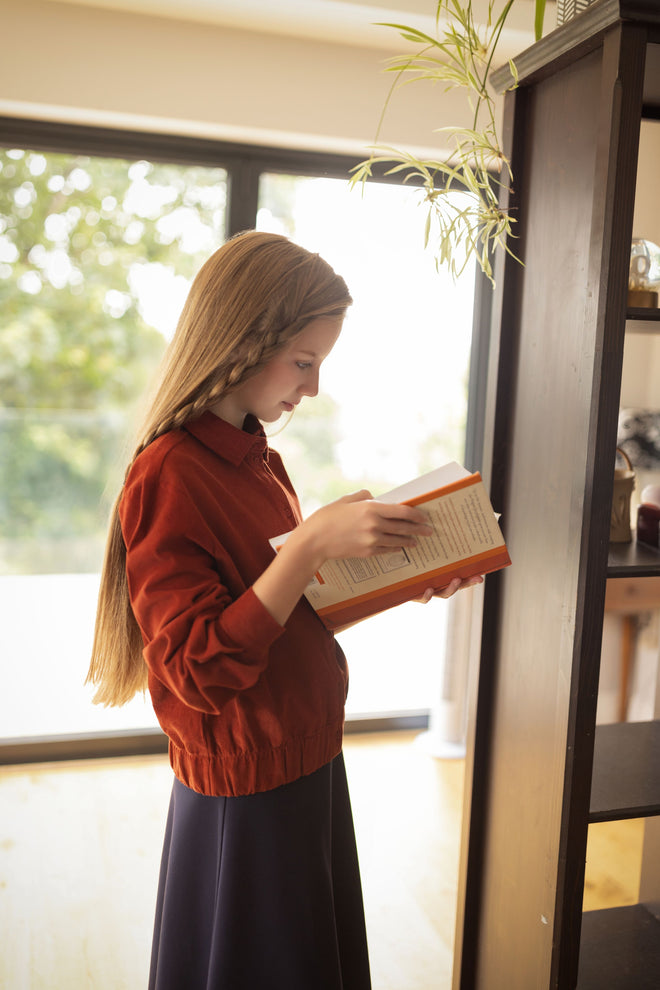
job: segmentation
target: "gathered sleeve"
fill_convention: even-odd
[[[135,471],[128,478],[120,504],[120,518],[127,551],[126,567],[132,608],[143,635],[145,660],[153,677],[184,704],[203,712],[217,714],[234,695],[254,686],[268,665],[270,646],[284,631],[256,596],[251,585],[258,575],[241,575],[215,528],[210,523],[194,494],[184,483]]]

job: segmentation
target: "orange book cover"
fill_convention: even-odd
[[[430,587],[440,590],[448,585],[455,576],[465,578],[498,570],[511,564],[506,545],[480,474],[471,473],[454,461],[379,497],[378,501],[424,506],[433,527],[432,535],[420,539],[415,547],[400,548],[393,552],[366,558],[346,558],[326,561],[305,590],[305,595],[329,629],[334,630],[417,597]],[[275,550],[279,549],[289,533],[270,540]]]

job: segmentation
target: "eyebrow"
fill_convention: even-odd
[[[315,352],[308,350],[301,350],[297,352],[297,353],[315,358],[317,356],[316,352]]]

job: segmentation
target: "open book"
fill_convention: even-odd
[[[420,505],[429,516],[434,534],[419,539],[417,545],[366,558],[345,558],[326,561],[305,590],[305,595],[328,628],[332,630],[418,597],[428,588],[442,590],[458,575],[463,579],[501,569],[511,563],[505,543],[480,475],[469,472],[454,461],[378,497],[379,502]],[[274,549],[279,550],[289,534],[284,534],[269,540]]]

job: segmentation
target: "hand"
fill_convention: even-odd
[[[423,510],[405,505],[381,503],[373,499],[369,491],[363,490],[339,499],[313,513],[296,531],[297,539],[305,539],[318,553],[319,566],[324,560],[345,557],[367,557],[416,544],[419,537],[431,535],[432,529]]]
[[[445,599],[452,597],[457,591],[466,589],[482,583],[484,579],[482,575],[477,575],[467,579],[463,580],[457,577],[452,580],[449,585],[442,589],[437,591],[432,588],[428,588],[421,597],[414,599],[414,600],[423,604],[427,603],[434,597],[439,597]]]
[[[423,511],[406,505],[390,505],[374,501],[368,491],[362,491],[338,500],[318,510],[292,532],[268,567],[253,584],[254,593],[277,622],[283,626],[315,573],[327,559],[351,556],[367,557],[401,547],[414,545],[418,537],[431,535],[432,530]]]

